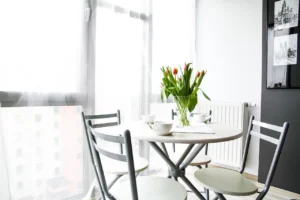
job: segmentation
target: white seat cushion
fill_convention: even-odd
[[[183,185],[171,179],[161,177],[147,176],[138,176],[137,179],[137,184],[138,196],[139,200],[186,200],[187,196],[187,192]],[[117,198],[117,200],[131,200],[131,191],[130,184],[129,180],[126,180],[118,184],[111,189],[111,194]]]
[[[205,188],[213,191],[218,193],[231,195],[238,196],[245,196],[250,195],[256,193],[258,189],[254,184],[244,177],[239,173],[234,171],[221,168],[203,168],[205,169],[200,169],[195,172],[194,175],[196,180]]]
[[[128,166],[127,162],[124,162],[116,160],[111,159],[104,156],[101,156],[101,159],[105,174],[106,173],[121,175],[128,174]],[[147,160],[143,158],[138,156],[134,156],[134,160],[135,172],[141,172],[148,168],[148,162]]]

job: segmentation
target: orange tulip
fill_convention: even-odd
[[[198,71],[196,75],[197,79],[199,76],[200,78],[201,72]]]
[[[178,71],[178,68],[174,67],[176,68],[173,68],[173,74],[176,75],[177,75]]]
[[[188,70],[187,69],[187,65],[184,66],[184,71]]]

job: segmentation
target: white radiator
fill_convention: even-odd
[[[245,134],[248,126],[248,112],[246,103],[239,103],[217,102],[200,102],[198,106],[194,112],[209,113],[209,110],[212,110],[212,122],[217,122],[217,123],[230,125],[241,129]],[[244,137],[231,141],[221,143],[209,144],[208,154],[211,156],[213,164],[219,165],[223,165],[231,167],[236,168],[240,167],[240,164],[242,160],[243,145]]]

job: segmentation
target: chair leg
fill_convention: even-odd
[[[218,193],[215,192],[215,193],[220,200],[226,200],[226,199],[222,194]]]
[[[209,190],[208,189],[204,189],[206,194],[206,200],[209,200]]]

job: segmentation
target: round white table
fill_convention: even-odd
[[[96,131],[107,134],[114,134],[118,135],[123,134],[125,130],[129,130],[132,138],[142,141],[148,142],[151,147],[156,151],[169,166],[169,172],[170,176],[177,180],[177,178],[181,178],[184,183],[196,194],[199,199],[206,200],[202,195],[188,179],[185,175],[185,170],[192,161],[203,148],[206,144],[211,143],[225,142],[236,139],[242,136],[243,133],[241,129],[233,127],[228,125],[224,125],[212,123],[206,125],[206,127],[211,128],[210,133],[184,133],[174,132],[168,136],[158,136],[149,126],[149,125],[141,121],[136,121],[138,122],[126,123],[117,126],[101,128],[97,128]],[[164,143],[174,143],[189,144],[185,151],[179,159],[176,164],[170,159],[166,148]],[[161,148],[156,144],[161,142]]]

